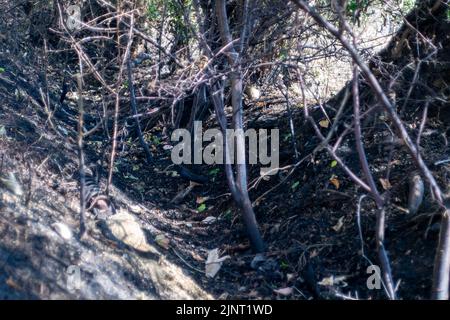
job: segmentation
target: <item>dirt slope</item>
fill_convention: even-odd
[[[27,78],[21,78],[24,87],[18,86],[13,71],[14,67],[3,60],[3,66],[7,71],[1,75],[2,84],[14,84],[16,90],[10,90],[4,85],[0,88],[0,174],[5,182],[13,173],[21,190],[14,190],[5,183],[0,185],[0,299],[207,299],[211,297],[194,282],[187,272],[167,259],[163,249],[155,246],[153,255],[143,255],[104,236],[91,216],[88,220],[88,236],[80,242],[78,238],[78,216],[77,183],[72,176],[76,170],[76,157],[69,132],[74,129],[61,123],[56,126],[58,133],[48,124],[40,111],[41,106],[24,91],[22,99],[19,90],[33,90],[32,81]],[[139,215],[145,212],[152,214],[152,207],[138,209],[138,204],[129,199],[119,190],[113,187],[112,193],[122,211],[129,212],[139,221]],[[163,233],[147,223],[140,221],[149,239]],[[136,213],[127,209],[133,207]]]

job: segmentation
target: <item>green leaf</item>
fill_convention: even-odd
[[[292,134],[291,136],[291,133],[286,134],[283,138],[283,141],[287,141],[290,137],[291,139]]]
[[[155,0],[149,0],[147,6],[147,15],[148,19],[153,20],[157,19],[160,15],[158,5]]]
[[[140,179],[136,177],[131,174],[129,174],[124,177],[131,180],[139,181]]]
[[[357,4],[356,0],[353,0],[349,2],[347,6],[347,10],[351,12],[352,13],[354,13],[358,7],[358,2]]]
[[[231,220],[232,218],[232,213],[231,209],[228,209],[224,214],[223,218],[226,220]]]
[[[213,176],[217,175],[220,171],[220,170],[219,168],[215,168],[209,171],[209,175],[213,175]]]
[[[412,10],[415,6],[416,5],[416,1],[414,0],[404,0],[403,3],[403,7],[402,9],[406,11],[408,11]]]
[[[152,136],[152,141],[154,145],[159,146],[157,145],[161,144],[161,140],[157,137],[156,136]]]
[[[331,163],[331,167],[333,168],[337,166],[337,161],[335,160],[334,159]]]
[[[6,71],[5,68],[1,67],[0,68],[0,73],[2,73]]]
[[[280,266],[282,269],[286,269],[290,266],[289,265],[287,262],[283,261],[280,262]]]
[[[206,210],[206,206],[205,203],[202,203],[197,209],[198,212],[200,213]]]
[[[297,181],[292,184],[291,189],[294,190],[299,186],[300,182],[298,181]]]

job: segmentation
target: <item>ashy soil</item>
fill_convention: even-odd
[[[360,193],[326,153],[320,152],[292,167],[293,154],[282,152],[280,167],[287,167],[268,180],[259,179],[259,167],[250,167],[250,193],[268,250],[265,259],[257,263],[245,236],[239,212],[232,203],[221,167],[201,167],[200,172],[209,177],[210,182],[195,187],[178,206],[170,201],[190,185],[172,169],[169,150],[163,146],[171,143],[162,126],[155,126],[150,133],[159,143],[153,143],[152,152],[157,162],[151,166],[147,165],[136,141],[126,142],[119,153],[113,181],[112,196],[117,206],[137,218],[157,254],[153,256],[143,255],[104,236],[92,217],[88,215],[88,235],[82,240],[77,239],[79,212],[79,196],[77,180],[76,128],[55,117],[51,123],[19,82],[17,89],[21,95],[2,87],[0,153],[2,178],[11,172],[15,174],[23,190],[23,196],[14,195],[6,186],[1,187],[0,210],[1,257],[0,292],[2,299],[53,299],[76,298],[101,299],[188,299],[229,298],[240,299],[385,298],[384,290],[369,290],[367,286],[369,259],[376,263],[373,234],[375,220],[373,203],[367,199],[362,202],[359,229],[356,214]],[[428,195],[418,214],[412,218],[405,213],[408,179],[412,164],[402,147],[387,150],[380,136],[367,136],[368,153],[377,179],[384,176],[383,159],[391,154],[391,183],[397,187],[388,191],[391,203],[388,212],[386,243],[401,298],[423,298],[429,295],[433,259],[438,233],[438,209],[432,205]],[[439,118],[431,118],[421,143],[428,162],[432,163],[449,157],[448,134]],[[209,251],[218,247],[222,256],[228,255],[219,273],[212,279],[205,275],[205,262]],[[265,116],[258,120],[266,124],[276,120],[281,129],[280,137],[288,136],[287,115],[276,108],[264,109]],[[358,171],[355,151],[350,140],[343,144],[342,150],[353,169]],[[87,159],[94,159],[101,151],[96,141],[86,144]],[[57,223],[65,224],[73,234],[67,240],[58,233]],[[445,183],[448,173],[448,166],[442,165],[433,168]],[[8,71],[1,75],[2,83],[15,83]],[[282,139],[281,151],[290,150],[290,139]],[[295,121],[301,121],[301,110],[295,110]],[[302,148],[305,155],[313,148],[305,144]],[[410,125],[418,125],[420,117],[413,118]],[[5,65],[5,69],[14,70],[14,65]],[[74,276],[82,280],[73,285]],[[163,245],[155,239],[166,240]],[[298,142],[306,141],[299,135]]]
[[[173,145],[162,121],[145,130],[155,162],[148,166],[136,138],[120,141],[110,194],[119,211],[128,213],[139,223],[153,252],[146,254],[107,236],[92,215],[87,216],[87,235],[79,240],[79,194],[77,178],[76,99],[69,94],[67,104],[47,110],[42,103],[42,58],[25,46],[28,39],[0,39],[0,175],[4,180],[14,174],[21,191],[0,183],[0,299],[386,299],[383,288],[371,290],[367,287],[369,265],[377,263],[374,238],[375,206],[368,197],[361,199],[362,193],[324,151],[312,153],[318,143],[305,129],[301,106],[293,107],[294,121],[298,130],[295,140],[300,151],[298,160],[293,154],[287,114],[284,106],[256,103],[245,110],[248,127],[280,128],[280,172],[268,179],[261,179],[258,166],[249,166],[249,188],[255,211],[267,248],[265,257],[256,257],[251,251],[243,227],[239,211],[233,204],[222,168],[218,166],[201,166],[196,170],[209,178],[209,182],[194,187],[179,204],[171,201],[191,184],[181,178],[173,168],[168,145]],[[403,299],[422,299],[430,296],[433,262],[439,228],[439,209],[434,205],[428,190],[418,213],[412,217],[406,213],[408,185],[414,165],[402,146],[386,143],[387,129],[383,131],[382,114],[378,114],[364,131],[366,151],[379,188],[388,200],[386,246],[392,265],[394,278],[398,285],[398,296]],[[422,136],[421,147],[427,163],[432,164],[450,158],[448,114],[432,113]],[[53,102],[61,89],[63,61],[52,61],[47,84]],[[221,256],[228,256],[216,276],[212,279],[205,274],[205,265],[209,252],[217,247]],[[103,157],[102,138],[94,135],[86,140],[86,163],[94,163]],[[354,171],[361,175],[353,140],[348,136],[338,151]],[[441,185],[448,185],[449,162],[430,166]],[[404,115],[410,131],[420,126],[421,114],[420,109],[410,108]],[[88,114],[93,110],[98,98],[87,91],[85,101]],[[208,121],[209,128],[216,125],[212,115]],[[390,170],[389,183],[382,180]]]

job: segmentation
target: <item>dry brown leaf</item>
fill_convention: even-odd
[[[17,290],[19,290],[22,288],[10,277],[6,280],[6,284],[10,287]]]
[[[320,282],[318,282],[319,285],[324,286],[333,286],[334,284],[334,277],[332,276],[327,277],[323,278]]]
[[[219,250],[217,247],[216,249],[210,250],[208,253],[207,261],[205,263],[205,272],[206,276],[210,278],[214,278],[217,273],[220,269],[222,265],[225,260],[230,258],[230,256],[219,257]]]
[[[258,297],[258,292],[255,290],[253,290],[248,293],[248,297]]]
[[[319,121],[319,125],[324,128],[328,128],[329,126],[329,121],[326,119]]]
[[[379,179],[379,180],[384,190],[388,190],[392,188],[392,185],[391,185],[389,180],[382,178]]]
[[[322,286],[333,286],[338,285],[347,286],[347,284],[345,281],[348,277],[347,275],[339,276],[334,277],[336,276],[331,275],[331,276],[323,278],[318,284]]]
[[[197,261],[200,262],[204,262],[204,258],[199,255],[198,253],[194,252],[192,252],[192,258]]]
[[[167,250],[169,249],[170,245],[170,241],[164,234],[160,234],[155,237],[155,242],[161,247]]]
[[[196,203],[199,204],[201,204],[205,202],[210,198],[208,197],[197,197],[196,199]]]
[[[340,185],[340,183],[338,179],[336,178],[338,177],[332,177],[329,181],[334,185],[336,189],[339,189]]]

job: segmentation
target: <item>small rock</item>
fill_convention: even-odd
[[[260,98],[261,96],[261,91],[255,86],[249,85],[248,87],[247,85],[245,92],[250,99],[252,100],[256,100]]]
[[[214,223],[217,219],[218,218],[211,216],[206,217],[203,221],[202,219],[202,223],[206,224],[210,224]]]
[[[57,234],[62,238],[65,240],[69,240],[72,239],[73,235],[72,230],[66,224],[59,222],[55,223],[53,223],[52,226]]]
[[[124,211],[121,211],[114,215],[109,217],[106,221],[106,225],[110,232],[116,239],[133,248],[139,251],[144,252],[151,252],[156,253],[156,251],[153,247],[148,244],[145,234],[140,225],[132,215]]]
[[[130,205],[129,207],[130,211],[134,213],[140,215],[138,214],[142,214],[142,210],[143,211],[141,207],[138,205]]]

